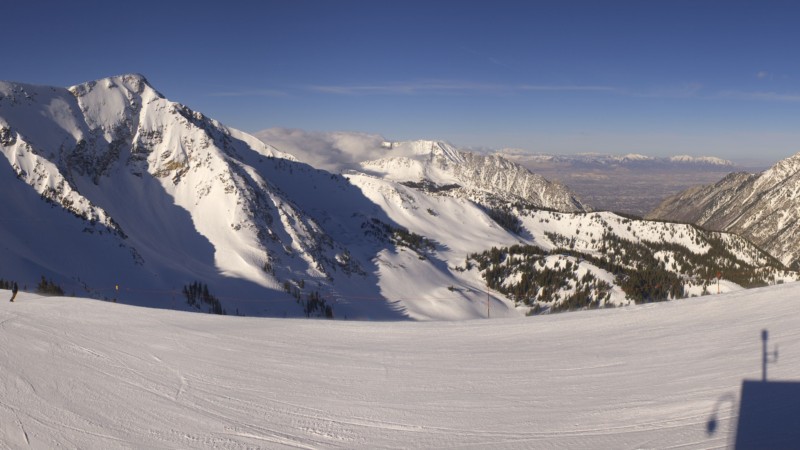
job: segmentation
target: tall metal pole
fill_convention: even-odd
[[[487,286],[487,319],[491,318],[490,317],[490,291],[488,285]]]
[[[763,329],[761,335],[763,347],[762,354],[762,381],[765,382],[767,381],[767,363],[768,355],[767,351],[768,331],[765,329]]]

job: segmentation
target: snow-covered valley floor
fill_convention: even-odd
[[[0,290],[0,447],[7,448],[421,448],[695,448],[726,447],[733,441],[741,380],[761,378],[761,329],[769,329],[771,345],[780,345],[780,361],[769,366],[771,379],[800,380],[800,284],[794,284],[642,306],[526,318],[448,322],[363,322],[229,317],[142,308],[74,298],[46,298],[21,293],[16,303],[9,303],[10,292]],[[717,418],[715,434],[706,433],[710,419]]]

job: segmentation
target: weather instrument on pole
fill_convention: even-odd
[[[768,330],[763,329],[761,333],[762,344],[762,381],[765,382],[767,381],[767,363],[777,363],[778,357],[778,349],[777,344],[774,352],[768,352],[768,343],[767,345],[768,337]],[[772,358],[770,361],[770,357]]]

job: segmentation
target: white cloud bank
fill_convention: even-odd
[[[257,132],[253,134],[266,143],[275,147],[279,150],[293,155],[299,160],[315,167],[336,173],[351,169],[358,169],[361,162],[374,160],[390,156],[410,156],[413,152],[411,148],[391,148],[385,145],[388,141],[382,135],[357,132],[317,132],[275,127]]]

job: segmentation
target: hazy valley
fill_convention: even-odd
[[[500,154],[549,179],[558,181],[568,186],[585,202],[595,210],[614,211],[643,217],[668,197],[695,186],[715,183],[732,172],[746,172],[755,173],[765,170],[770,164],[756,165],[751,162],[746,165],[738,165],[730,161],[713,158],[706,159],[686,157],[658,158],[635,155],[608,155],[596,154],[574,155],[533,155],[512,151],[501,151]]]

